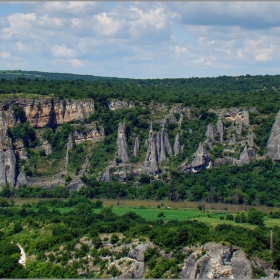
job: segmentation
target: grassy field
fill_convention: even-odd
[[[163,207],[159,209],[157,208],[132,207],[118,206],[114,206],[112,210],[117,215],[121,216],[129,212],[134,212],[138,215],[149,221],[162,220],[166,221],[175,219],[180,221],[189,220],[195,219],[208,225],[214,227],[220,224],[230,224],[234,226],[240,226],[252,229],[256,228],[257,226],[246,223],[237,223],[233,221],[222,219],[219,217],[226,217],[226,213],[222,212],[204,211],[195,210],[187,209],[167,209]],[[280,219],[277,219],[265,217],[265,226],[268,227],[280,226]],[[65,213],[75,209],[72,207],[68,208],[58,208],[59,212]],[[93,211],[96,213],[100,213],[102,209],[94,209]],[[162,212],[164,213],[164,217],[158,217],[158,214]]]
[[[178,220],[187,220],[195,218],[207,216],[207,213],[202,212],[193,210],[172,209],[145,208],[147,209],[145,209],[128,207],[124,207],[118,206],[120,207],[113,207],[113,213],[117,213],[116,214],[121,216],[129,212],[135,212],[135,213],[149,221],[160,220],[158,219],[171,220],[175,219]],[[159,213],[163,213],[165,215],[162,217],[158,217]],[[100,209],[94,211],[98,212],[96,211],[100,211]]]

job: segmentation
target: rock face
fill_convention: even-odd
[[[214,279],[223,278],[230,279],[234,278],[243,279],[251,279],[253,275],[253,271],[249,261],[246,257],[245,253],[241,250],[231,250],[229,247],[214,243],[208,243],[203,246],[203,251],[201,250],[202,249],[197,250],[190,255],[185,262],[184,268],[180,274],[181,278],[188,279]],[[204,251],[207,254],[202,255]]]
[[[155,174],[158,172],[158,159],[157,144],[156,146],[157,140],[157,133],[152,131],[151,130],[148,143],[148,147],[144,164],[142,168],[142,173],[150,175]]]
[[[13,111],[13,105],[15,104],[21,107],[25,113],[26,119],[30,124],[31,126],[41,128],[47,126],[55,126],[79,120],[83,120],[95,111],[94,106],[94,100],[62,100],[52,99],[40,100],[18,99],[16,100],[12,100],[7,103],[2,105],[8,118],[8,127],[15,125],[16,121]]]
[[[136,246],[134,249],[129,252],[128,257],[132,258],[138,261],[139,262],[144,262],[145,259],[144,254],[146,251],[150,246],[151,245],[146,244],[143,244]]]
[[[267,154],[271,159],[276,160],[280,160],[280,111],[279,111],[276,117],[276,119],[272,127],[271,133],[268,141],[267,148]]]
[[[128,102],[124,100],[111,100],[108,104],[109,109],[112,110],[116,110],[126,108],[135,108],[135,106],[134,102]]]
[[[220,135],[220,143],[223,143],[223,140],[224,128],[222,120],[221,121],[220,117],[217,123],[217,131]]]
[[[206,135],[208,139],[207,143],[208,143],[209,148],[212,150],[216,141],[215,136],[216,132],[217,134],[216,128],[211,125],[213,124],[208,124],[207,131],[206,130]]]
[[[96,128],[88,131],[89,132],[83,132],[75,131],[73,135],[73,139],[76,144],[79,144],[85,141],[90,141],[92,142],[101,141],[104,139],[104,135],[105,136],[103,127],[99,126],[99,132]]]
[[[242,152],[238,161],[237,160],[237,165],[241,166],[245,164],[249,164],[254,158],[255,160],[255,150],[252,148],[247,148],[247,146],[245,146],[243,151]]]
[[[155,132],[151,129],[148,142],[148,147],[144,164],[142,168],[142,173],[144,174],[153,175],[157,174],[159,162],[165,163],[167,159],[168,156],[172,155],[172,149],[165,129],[163,128],[161,132]]]
[[[65,166],[65,170],[67,169],[69,162],[69,152],[73,147],[73,140],[71,135],[69,135],[68,140],[66,147],[67,150],[66,151]]]
[[[138,136],[135,138],[134,149],[133,155],[136,157],[139,151],[140,147],[140,140]]]
[[[173,147],[174,153],[175,156],[178,155],[181,150],[181,144],[179,131],[176,135],[174,143],[174,149]]]
[[[20,159],[26,160],[28,159],[26,150],[25,149],[24,143],[22,139],[16,139],[13,144],[13,146],[15,153],[16,157]]]
[[[122,160],[122,162],[127,162],[129,159],[127,141],[125,127],[125,123],[119,123],[118,128],[117,144],[118,150],[117,154],[118,158]]]
[[[188,173],[193,172],[197,172],[201,170],[202,168],[206,168],[208,169],[212,167],[212,163],[208,152],[206,148],[204,143],[200,143],[198,148],[195,154],[194,153],[194,158],[191,164],[189,165],[188,165],[185,163],[184,163],[178,167],[179,172],[180,171],[183,171]]]
[[[17,167],[17,163],[15,154],[12,148],[12,144],[7,132],[8,128],[8,121],[5,114],[1,109],[0,112],[0,187],[7,183],[8,183],[13,187],[14,187],[16,183]]]

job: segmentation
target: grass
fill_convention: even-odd
[[[207,213],[203,213],[199,211],[189,210],[185,210],[175,209],[171,210],[154,208],[148,208],[144,209],[127,207],[114,207],[112,212],[120,216],[121,216],[129,212],[134,212],[138,215],[149,221],[159,220],[161,219],[168,220],[172,220],[174,219],[182,221],[183,220],[187,220],[207,215]],[[160,218],[157,215],[162,212],[164,213],[164,217]]]

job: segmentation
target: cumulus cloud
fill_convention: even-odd
[[[0,61],[3,69],[23,69],[59,72],[69,72],[109,76],[144,78],[201,76],[250,74],[260,73],[267,74],[279,72],[280,25],[280,3],[273,2],[198,2],[62,2],[48,1],[50,2],[28,2],[12,6],[18,10],[0,18]]]
[[[0,52],[0,57],[2,58],[6,58],[4,59],[9,58],[11,57],[11,54],[8,52],[7,52],[3,51],[5,52]]]
[[[52,54],[55,57],[74,57],[76,54],[75,50],[70,48],[68,48],[64,45],[54,45],[50,46]]]

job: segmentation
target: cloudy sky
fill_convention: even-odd
[[[0,2],[0,70],[32,70],[133,78],[213,77],[222,75],[267,74],[280,74],[280,2],[96,2],[51,2]]]

